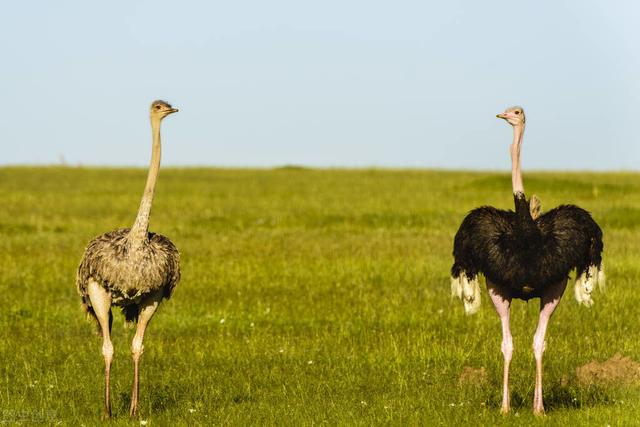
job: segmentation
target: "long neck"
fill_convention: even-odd
[[[512,163],[512,186],[514,194],[520,193],[524,193],[524,189],[522,180],[520,158],[520,152],[524,130],[524,125],[513,126],[514,137],[513,135],[513,142],[510,147]]]
[[[156,118],[152,118],[151,123],[153,139],[152,152],[151,160],[146,183],[137,216],[135,222],[130,231],[129,236],[130,240],[134,243],[144,242],[147,239],[150,213],[154,196],[155,188],[160,167],[161,153],[160,124],[160,119]]]
[[[520,157],[520,152],[524,130],[524,125],[519,125],[513,127],[514,131],[513,142],[511,146],[512,170],[512,186],[514,197],[514,201],[518,225],[523,237],[530,240],[530,243],[535,243],[536,239],[541,236],[540,231],[531,215],[529,203],[526,199],[524,193],[524,188],[522,180]]]

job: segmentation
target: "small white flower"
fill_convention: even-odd
[[[279,353],[284,353],[284,348],[280,348],[279,351]]]
[[[367,406],[367,402],[366,401],[362,401],[359,403],[363,406]]]
[[[190,412],[188,413],[195,413],[196,411],[196,409],[191,408],[187,410]]]
[[[457,405],[454,403],[450,403],[449,405],[450,407],[454,407]]]
[[[313,360],[308,360],[307,363],[308,365],[312,365],[314,363]]]
[[[148,421],[146,420],[140,420],[140,425],[143,426],[147,425]]]
[[[436,312],[439,314],[443,314],[444,310],[442,309],[440,309]]]
[[[219,322],[220,324],[224,324],[225,322],[225,318],[221,318]]]
[[[250,325],[251,328],[254,328],[255,325],[254,322],[251,322]]]

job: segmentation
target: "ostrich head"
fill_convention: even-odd
[[[150,110],[150,114],[152,118],[160,120],[168,115],[179,111],[177,108],[173,108],[170,104],[164,101],[160,100],[155,100],[151,105]]]
[[[516,126],[523,126],[525,123],[525,114],[523,108],[519,106],[515,106],[506,109],[503,113],[495,115],[496,117],[504,119],[510,124],[515,127]]]

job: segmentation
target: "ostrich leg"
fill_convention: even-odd
[[[490,296],[501,321],[502,331],[502,338],[501,348],[504,358],[503,381],[503,395],[501,407],[501,412],[505,414],[509,412],[510,408],[510,399],[508,382],[509,376],[509,368],[512,357],[513,349],[513,342],[509,324],[509,319],[511,298],[503,296],[499,289],[493,284],[487,280],[487,285]]]
[[[540,303],[540,312],[538,325],[534,336],[533,345],[533,349],[536,362],[536,375],[534,396],[533,409],[534,414],[539,415],[544,415],[544,411],[542,387],[542,358],[545,348],[545,339],[548,322],[550,318],[557,306],[564,292],[567,283],[567,279],[557,284],[544,290]]]
[[[132,393],[130,411],[130,416],[133,417],[136,415],[138,403],[139,381],[139,361],[144,349],[143,343],[144,335],[147,326],[154,314],[162,298],[162,293],[158,292],[150,295],[141,301],[137,327],[135,335],[132,342],[132,354],[134,365],[134,379],[132,389]]]
[[[102,352],[105,362],[105,385],[104,418],[110,418],[111,414],[110,399],[110,368],[113,357],[114,349],[110,337],[111,326],[112,322],[111,303],[111,294],[93,279],[88,284],[87,289],[91,304],[99,323],[103,338]]]

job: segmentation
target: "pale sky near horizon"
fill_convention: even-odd
[[[633,130],[640,116],[640,2],[629,1],[344,1],[128,1],[92,2],[78,1],[6,1],[0,8],[1,83],[0,132],[3,147],[0,164],[56,164],[63,160],[72,165],[148,165],[150,152],[149,103],[159,97],[181,109],[163,123],[163,165],[274,166],[289,164],[313,166],[508,169],[511,129],[494,115],[514,103],[524,106],[528,117],[523,150],[523,169],[640,170],[640,136]]]

